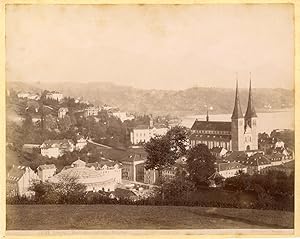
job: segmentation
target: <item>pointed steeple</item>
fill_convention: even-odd
[[[241,108],[239,97],[238,86],[238,80],[236,80],[236,93],[235,98],[234,109],[232,114],[231,119],[236,119],[243,118],[243,114]]]
[[[252,97],[251,82],[251,72],[250,74],[250,78],[249,93],[248,104],[245,116],[245,119],[249,119],[255,117],[257,117],[253,102]]]
[[[208,108],[207,110],[206,121],[208,122],[209,121]]]

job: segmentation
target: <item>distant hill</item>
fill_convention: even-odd
[[[212,106],[214,110],[210,113],[231,113],[234,99],[235,89],[219,88],[213,88],[195,87],[179,91],[159,90],[147,90],[124,86],[116,85],[111,83],[105,82],[73,83],[75,82],[55,82],[36,84],[31,84],[20,82],[12,82],[7,84],[8,88],[12,88],[16,90],[26,90],[31,89],[37,91],[44,89],[51,90],[58,90],[67,96],[78,97],[82,96],[85,99],[95,104],[106,104],[118,107],[122,110],[132,112],[160,114],[175,114],[179,115],[190,114],[204,114],[206,111],[205,105]],[[294,91],[285,89],[253,89],[253,95],[255,106],[258,111],[267,111],[266,106],[270,106],[274,110],[281,110],[293,107],[294,103]],[[240,89],[240,95],[242,107],[245,112],[248,95],[248,89]]]

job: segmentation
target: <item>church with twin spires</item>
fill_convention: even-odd
[[[252,97],[251,80],[250,81],[248,100],[248,103],[245,115],[243,114],[240,103],[238,84],[238,80],[236,83],[236,89],[234,106],[233,111],[231,118],[231,122],[217,121],[210,121],[207,113],[206,121],[200,121],[196,119],[191,129],[192,133],[190,140],[192,148],[194,145],[202,143],[207,145],[209,149],[216,147],[222,147],[229,151],[243,151],[258,150],[257,115],[254,106]]]

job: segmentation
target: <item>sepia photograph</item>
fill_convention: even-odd
[[[262,230],[266,233],[292,235],[294,229],[295,163],[295,41],[294,4],[214,4],[65,4],[5,4],[5,68],[6,140],[5,144],[6,210],[6,232],[101,230],[178,230],[214,232],[227,229],[249,234]]]

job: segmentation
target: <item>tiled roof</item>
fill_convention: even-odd
[[[133,128],[138,130],[141,129],[148,129],[151,127],[148,125],[139,125],[135,127]]]
[[[48,148],[52,148],[56,147],[61,148],[68,148],[72,145],[74,145],[74,144],[73,140],[68,139],[65,139],[61,140],[48,140],[44,142],[41,146],[41,148],[45,149]]]
[[[221,151],[225,148],[221,147],[212,147],[214,148],[210,149],[211,152],[219,154],[220,152],[221,154]]]
[[[135,193],[127,189],[117,188],[116,188],[114,192],[110,193],[113,194],[115,197],[120,198],[126,198],[135,197],[136,195]]]
[[[163,124],[154,124],[153,128],[159,129],[166,128],[167,128],[167,126]]]
[[[110,167],[114,167],[117,163],[109,161],[110,160],[106,160],[104,161],[91,163],[87,163],[86,166],[87,167],[94,167],[96,169],[100,169],[104,166],[106,165],[106,166]]]
[[[45,165],[41,165],[37,168],[41,170],[52,169],[56,169],[56,166],[53,164],[43,164]]]
[[[236,162],[230,162],[228,163],[220,163],[218,169],[219,167],[219,171],[224,171],[234,169],[241,169],[246,167],[240,163]]]
[[[285,159],[285,155],[280,153],[274,153],[270,155],[266,155],[266,156],[269,160],[273,162],[274,161],[281,161],[284,157]]]
[[[12,168],[8,173],[7,180],[12,182],[16,182],[19,181],[20,177],[21,179],[22,177],[26,171],[26,170],[25,166],[16,166]]]
[[[207,178],[210,180],[221,179],[225,179],[224,178],[223,176],[218,173],[220,172],[215,171],[212,175]]]
[[[82,180],[89,179],[91,183],[94,181],[101,181],[101,178],[103,178],[103,173],[100,171],[96,170],[86,167],[71,167],[67,168],[65,167],[62,171],[51,178],[51,181],[57,181],[61,179],[72,178],[74,178],[78,180]]]
[[[196,133],[193,133],[190,137],[191,140],[202,140],[207,141],[205,140],[212,141],[230,141],[231,139],[231,135],[204,135]]]
[[[218,131],[224,131],[231,132],[231,122],[215,121],[200,121],[196,120],[193,125],[191,129],[192,130],[201,130]]]
[[[139,125],[133,128],[138,130],[141,129],[139,130],[151,129],[155,129],[153,128],[158,129],[167,129],[167,126],[163,124],[155,124],[153,125],[155,126],[151,127],[148,125]]]
[[[248,157],[241,161],[242,164],[249,166],[253,166],[266,165],[271,164],[271,162],[266,156],[261,153],[257,153],[253,155],[249,157]]]
[[[247,154],[243,151],[234,151],[228,155],[224,160],[229,161],[227,162],[241,161],[246,159],[247,158]]]

